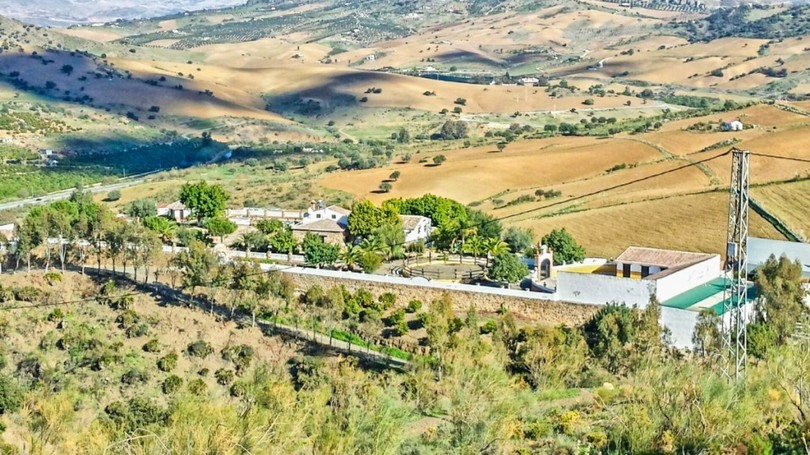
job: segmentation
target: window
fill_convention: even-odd
[[[333,215],[332,213],[331,217],[334,221],[336,219],[336,215],[334,213]]]
[[[623,269],[623,275],[621,275],[625,278],[630,278],[631,276],[631,264],[627,263],[623,264],[622,263]]]
[[[641,274],[642,278],[644,278],[650,275],[650,267],[648,266],[642,266],[641,269]]]
[[[316,214],[316,218],[319,219],[321,219],[321,214],[319,213],[320,214]]]

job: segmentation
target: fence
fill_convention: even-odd
[[[405,277],[419,277],[438,280],[450,280],[468,282],[479,280],[484,278],[487,261],[483,259],[460,256],[442,256],[434,258],[431,254],[428,257],[410,258],[404,261],[403,265],[400,270],[400,274]],[[461,265],[469,265],[478,266],[480,270],[460,270],[456,269],[450,270],[437,270],[425,269],[425,265],[432,265],[437,264],[444,266]],[[427,264],[424,263],[427,258]]]

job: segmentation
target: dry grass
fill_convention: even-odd
[[[519,226],[532,228],[539,237],[556,228],[566,228],[586,249],[589,256],[604,257],[615,257],[627,247],[633,245],[717,253],[722,253],[725,247],[728,196],[722,192],[717,192],[629,204],[545,218],[525,220],[514,223]],[[763,219],[751,213],[751,236],[782,239],[781,235]]]
[[[376,201],[397,197],[415,197],[428,193],[439,194],[466,203],[487,198],[502,191],[548,187],[574,180],[598,176],[617,163],[633,163],[658,159],[662,156],[653,148],[640,143],[623,140],[604,140],[584,138],[555,138],[527,141],[511,144],[500,154],[493,145],[441,153],[447,157],[447,161],[440,166],[432,167],[417,162],[423,156],[431,157],[440,153],[416,154],[411,163],[394,165],[388,168],[336,173],[324,175],[320,181],[324,187],[337,189]],[[394,169],[402,172],[399,181],[393,184],[393,190],[387,194],[377,194],[371,193]]]
[[[795,232],[806,240],[810,234],[810,181],[801,181],[755,188],[751,189],[752,197],[785,223]]]

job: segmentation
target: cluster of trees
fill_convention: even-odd
[[[46,270],[50,268],[57,257],[63,271],[69,260],[76,260],[83,269],[94,256],[99,267],[103,258],[110,259],[114,271],[119,263],[125,269],[131,264],[137,275],[138,268],[145,267],[148,275],[149,267],[162,250],[162,244],[158,234],[136,223],[129,223],[115,218],[105,206],[93,202],[91,194],[78,188],[68,200],[60,201],[32,209],[16,228],[17,240],[10,251],[15,259],[18,269],[21,261],[25,262],[30,271],[32,256],[40,249]]]

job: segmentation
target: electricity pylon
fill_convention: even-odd
[[[750,172],[749,161],[750,155],[748,151],[732,149],[732,167],[729,202],[726,258],[724,267],[725,285],[722,322],[724,362],[722,366],[724,374],[732,380],[739,380],[745,375],[747,359],[747,339],[748,307],[747,262],[749,223],[749,178]]]

